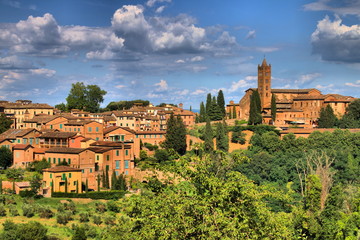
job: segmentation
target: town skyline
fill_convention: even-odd
[[[55,105],[65,101],[72,83],[96,84],[107,92],[103,107],[111,101],[145,99],[155,104],[163,102],[178,104],[183,103],[185,108],[198,109],[200,102],[205,100],[207,92],[214,95],[222,88],[227,103],[231,100],[238,102],[244,94],[244,90],[257,86],[257,66],[265,57],[272,66],[273,88],[316,88],[324,93],[336,93],[357,97],[360,84],[359,72],[360,68],[359,48],[360,42],[359,26],[360,6],[356,1],[341,3],[327,0],[294,2],[284,1],[261,1],[256,3],[231,1],[224,1],[221,5],[214,1],[208,1],[206,6],[188,1],[170,0],[129,1],[104,2],[95,0],[87,1],[47,3],[39,1],[22,1],[2,0],[0,6],[0,100],[28,99],[33,101]]]

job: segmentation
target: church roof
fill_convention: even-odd
[[[266,58],[264,58],[261,66],[264,67],[264,66],[268,66],[266,60]]]

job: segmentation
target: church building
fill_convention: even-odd
[[[345,114],[346,109],[350,102],[354,101],[357,98],[335,94],[322,94],[319,90],[314,88],[306,89],[271,89],[271,65],[264,59],[261,65],[258,65],[258,84],[257,88],[250,88],[245,91],[245,94],[238,104],[237,104],[232,101],[226,106],[226,110],[229,117],[233,118],[234,115],[238,119],[248,120],[250,108],[250,98],[254,91],[258,90],[260,96],[262,109],[263,121],[264,124],[273,124],[279,127],[286,127],[290,125],[302,125],[305,127],[315,127],[320,114],[320,110],[328,105],[332,107],[336,116],[340,117]],[[271,101],[272,95],[275,95],[276,101],[276,119],[274,123],[272,122],[271,115]]]

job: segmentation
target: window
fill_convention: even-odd
[[[70,174],[69,172],[69,178],[73,177],[72,176],[71,172]]]
[[[53,158],[53,163],[56,164],[56,158]]]
[[[51,158],[49,156],[48,161],[50,164],[51,162]]]
[[[92,127],[88,127],[88,132],[92,132]]]
[[[96,127],[96,132],[99,132],[99,127]]]
[[[19,139],[16,141],[19,143],[22,141]]]
[[[121,136],[121,141],[124,141],[124,137],[126,136],[122,135]]]
[[[78,128],[78,132],[80,132],[80,128]]]
[[[125,160],[124,163],[125,166],[124,167],[125,169],[129,169],[129,160]]]
[[[59,128],[60,127],[61,130],[63,128],[63,124],[60,124]]]
[[[106,165],[106,171],[109,171],[109,165]]]
[[[116,156],[119,156],[119,150],[116,150]]]
[[[71,163],[71,159],[69,157],[68,162],[69,166]]]
[[[126,169],[125,174],[126,175],[128,175],[128,171]]]
[[[125,155],[128,156],[128,150],[125,150]]]
[[[61,160],[62,159],[58,158],[58,164],[60,164]]]
[[[36,138],[36,144],[39,144],[39,138]]]
[[[53,129],[53,125],[50,125],[50,129]]]
[[[50,172],[50,180],[52,178],[52,174]]]
[[[90,168],[90,173],[92,173],[92,168]]]
[[[76,132],[76,128],[74,128],[74,132]]]
[[[31,144],[33,144],[33,140],[35,139],[31,138],[29,140],[29,144],[33,145]]]
[[[96,160],[99,160],[99,155],[96,155]]]
[[[116,160],[118,161],[115,161],[115,167],[116,169],[120,169],[120,161]]]
[[[110,155],[106,155],[106,160],[109,161],[110,159]]]
[[[62,180],[65,180],[66,178],[66,174],[64,172],[62,175]]]
[[[98,141],[99,139],[99,137],[95,137],[97,138],[94,140]]]
[[[23,144],[27,144],[27,139],[25,138],[23,138]]]
[[[82,173],[84,173],[84,169],[82,169]]]

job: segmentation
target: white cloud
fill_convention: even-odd
[[[240,89],[245,89],[255,85],[254,84],[253,81],[257,79],[257,77],[255,76],[248,76],[244,79],[242,79],[236,82],[232,82],[232,84],[228,90],[226,90],[230,93],[234,92]]]
[[[31,69],[30,72],[34,75],[42,75],[49,78],[54,76],[56,72],[55,70],[41,68],[39,69]]]
[[[359,80],[354,83],[345,83],[346,86],[353,87],[360,87],[360,80]]]
[[[250,30],[246,36],[246,39],[252,39],[256,38],[256,31],[255,30],[251,30],[251,32]]]
[[[158,13],[158,14],[163,12],[165,8],[165,6],[161,6],[157,8],[155,12]]]
[[[323,60],[337,62],[360,63],[360,25],[356,25],[348,26],[342,24],[342,20],[337,15],[332,22],[327,15],[325,18],[318,22],[316,30],[312,33],[311,38],[312,45],[313,49],[313,53],[320,55]]]
[[[185,63],[185,60],[181,59],[179,59],[174,62],[178,63]]]
[[[207,70],[207,67],[205,66],[193,66],[192,68],[193,72],[197,72],[195,73],[200,72]]]
[[[171,0],[148,0],[146,3],[147,6],[149,7],[153,7],[156,3],[160,3],[165,2],[171,3]]]
[[[205,57],[200,56],[196,56],[190,59],[191,62],[199,62],[205,59],[203,58]]]
[[[124,85],[116,85],[115,88],[121,89],[127,87]]]
[[[168,85],[166,80],[159,80],[161,81],[155,84],[154,85],[154,86],[158,86],[159,87],[155,90],[159,92],[167,91],[168,89]]]
[[[198,89],[196,90],[190,94],[194,95],[199,95],[207,93],[206,92],[206,91],[202,89]]]
[[[306,10],[313,11],[329,11],[342,15],[355,15],[360,16],[360,1],[356,0],[347,1],[331,0],[317,0],[317,1],[304,5],[304,9]]]
[[[316,85],[315,89],[316,88],[321,89],[325,89],[323,90],[328,89],[332,89],[334,86],[334,84],[329,84],[327,85]]]
[[[298,80],[295,81],[295,83],[300,84],[304,84],[312,81],[317,78],[321,76],[321,74],[319,73],[311,73],[309,74],[301,75]]]

